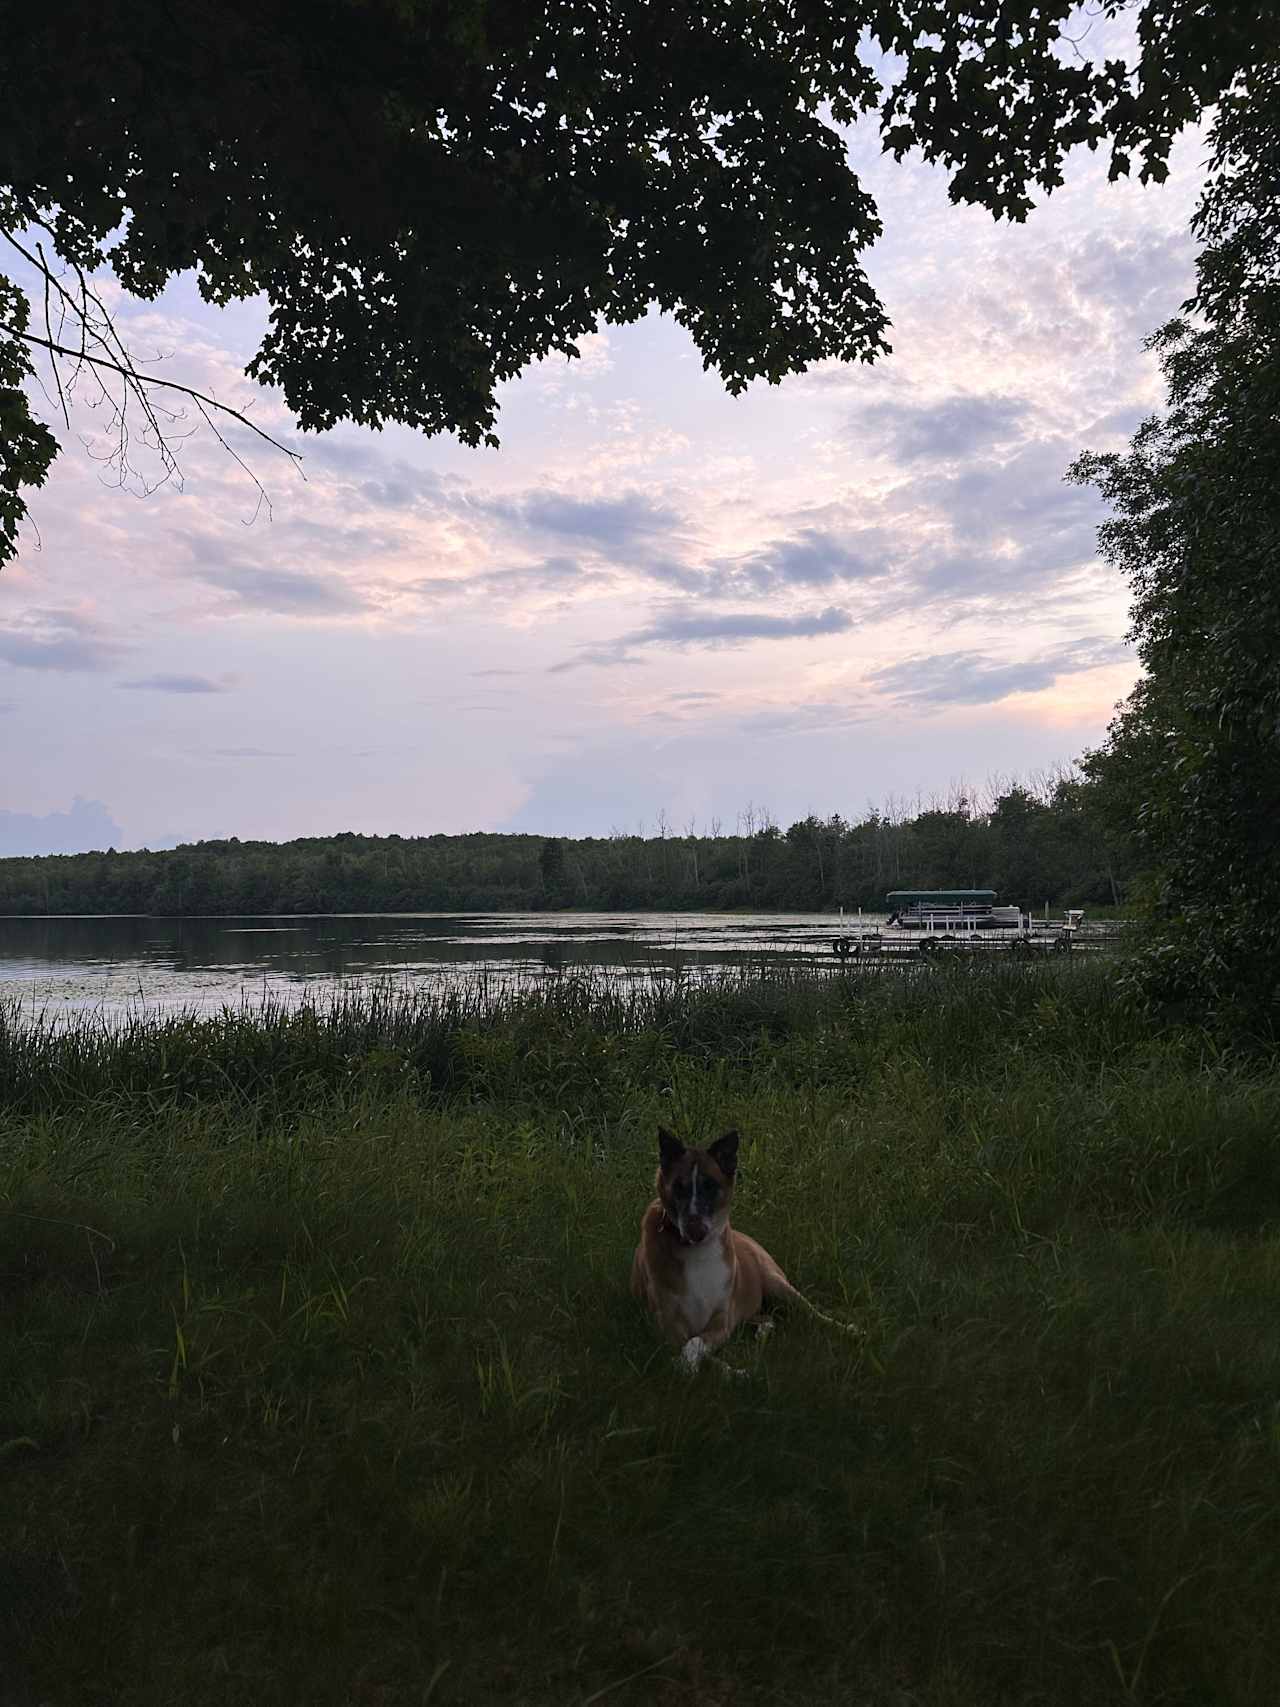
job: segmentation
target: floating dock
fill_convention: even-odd
[[[1058,918],[1040,918],[1015,906],[997,906],[994,890],[892,891],[886,898],[890,911],[887,926],[867,926],[842,919],[840,932],[831,941],[832,952],[841,963],[863,963],[978,955],[1006,955],[1027,959],[1113,948],[1121,935],[1121,926],[1086,922],[1083,909],[1070,909]]]
[[[1050,954],[1057,955],[1096,952],[1117,946],[1120,929],[1103,926],[1070,930],[1053,926],[1026,932],[968,932],[962,935],[873,930],[847,932],[834,938],[831,945],[835,957],[843,963],[856,964],[953,956],[1008,956],[1031,959]]]

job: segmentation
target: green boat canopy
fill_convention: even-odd
[[[997,892],[990,890],[957,890],[942,891],[910,890],[888,892],[886,901],[895,909],[905,905],[924,903],[939,906],[962,906],[968,904],[994,904]]]

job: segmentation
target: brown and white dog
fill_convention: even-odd
[[[730,1336],[741,1322],[758,1318],[766,1299],[785,1298],[810,1308],[771,1256],[754,1240],[730,1227],[730,1209],[736,1172],[739,1134],[732,1130],[704,1149],[686,1147],[670,1132],[660,1129],[656,1197],[644,1214],[632,1269],[631,1292],[652,1310],[665,1337],[680,1348],[683,1365],[691,1373]]]

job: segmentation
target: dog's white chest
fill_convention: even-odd
[[[716,1238],[690,1251],[684,1262],[685,1290],[682,1302],[691,1333],[698,1334],[705,1330],[717,1312],[727,1308],[731,1291],[731,1270],[720,1239]]]

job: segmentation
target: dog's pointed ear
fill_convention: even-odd
[[[671,1132],[659,1127],[658,1134],[661,1169],[665,1172],[674,1167],[685,1153],[685,1147]]]
[[[736,1172],[740,1135],[736,1129],[726,1133],[708,1147],[708,1153],[728,1178],[732,1179]]]

